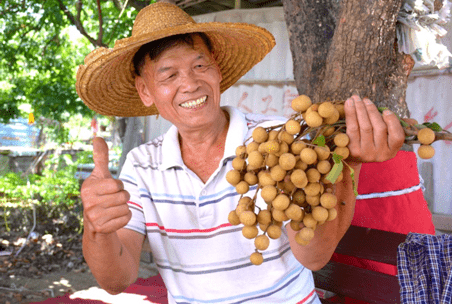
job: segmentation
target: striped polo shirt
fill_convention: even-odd
[[[264,262],[259,266],[252,265],[248,257],[255,251],[254,240],[243,237],[241,231],[243,225],[232,226],[228,221],[228,213],[235,208],[240,197],[225,178],[227,172],[232,169],[231,161],[235,156],[235,149],[251,136],[252,130],[257,126],[272,126],[286,122],[287,118],[242,113],[236,108],[227,106],[222,108],[230,114],[230,120],[224,155],[218,167],[205,184],[183,162],[179,146],[177,129],[174,125],[163,135],[130,151],[120,176],[131,197],[128,203],[132,213],[132,219],[126,227],[147,236],[155,262],[168,290],[168,303],[320,303],[314,288],[312,272],[298,262],[291,251],[286,228],[279,239],[271,240],[269,248],[263,252]],[[256,186],[252,186],[246,195],[252,197],[256,192]],[[256,205],[265,209],[266,205],[259,196]]]

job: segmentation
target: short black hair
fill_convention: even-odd
[[[162,53],[164,51],[174,46],[181,44],[186,44],[194,47],[194,41],[193,37],[198,34],[203,40],[207,47],[210,53],[212,50],[212,46],[211,42],[209,38],[205,33],[201,32],[196,32],[192,33],[179,34],[167,37],[154,41],[147,43],[140,47],[140,48],[134,56],[133,63],[136,75],[140,75],[142,69],[145,63],[145,58],[147,54],[151,60],[157,59]]]

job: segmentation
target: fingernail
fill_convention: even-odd
[[[364,102],[366,105],[372,105],[373,104],[372,101],[366,98],[365,97]]]
[[[353,107],[354,105],[354,100],[351,98],[350,98],[346,100],[346,105],[350,107]]]
[[[389,109],[385,109],[383,112],[384,117],[385,116],[393,114],[392,113]]]

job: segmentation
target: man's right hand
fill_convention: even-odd
[[[83,182],[81,190],[81,194],[84,210],[85,231],[88,230],[93,235],[98,233],[103,234],[108,234],[113,233],[125,226],[131,218],[131,212],[128,206],[127,202],[130,198],[130,194],[125,190],[122,181],[112,177],[108,168],[109,160],[108,147],[105,141],[99,137],[93,139],[93,152],[94,168],[92,174]]]

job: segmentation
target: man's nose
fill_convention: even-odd
[[[188,70],[181,75],[181,88],[185,91],[191,92],[194,91],[198,89],[200,85],[200,81],[195,72],[191,70]]]

